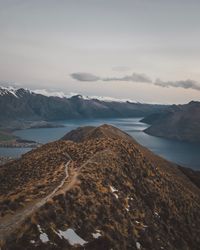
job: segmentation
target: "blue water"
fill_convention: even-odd
[[[166,139],[156,137],[145,134],[143,130],[149,126],[138,121],[142,118],[129,118],[127,119],[110,119],[76,120],[64,121],[58,122],[65,125],[65,127],[55,128],[49,128],[29,129],[16,131],[15,135],[19,136],[24,139],[33,140],[41,143],[45,143],[56,140],[60,138],[68,132],[78,127],[88,125],[97,126],[104,123],[113,125],[119,128],[128,133],[136,139],[139,143],[148,148],[157,154],[171,161],[186,167],[190,167],[194,169],[200,169],[200,144],[182,142]],[[19,156],[30,149],[19,148],[21,149],[11,148],[0,148],[0,155],[9,156]]]

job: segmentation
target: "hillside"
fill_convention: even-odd
[[[171,249],[192,250],[199,249],[200,239],[200,191],[197,184],[198,178],[193,183],[194,171],[190,175],[189,179],[187,171],[155,155],[145,148],[141,146],[128,135],[116,128],[108,125],[104,125],[96,128],[92,127],[81,128],[71,132],[58,141],[47,144],[23,155],[21,159],[10,162],[0,167],[0,207],[1,211],[0,226],[0,241],[2,250],[9,249],[86,249],[96,250],[117,249],[139,249],[150,250]]]
[[[184,105],[174,105],[168,108],[167,110],[150,115],[145,118],[141,121],[152,125],[144,131],[147,133],[156,136],[174,139],[182,141],[195,142],[200,142],[200,102],[195,102],[193,101],[189,103]]]
[[[52,121],[69,119],[92,118],[100,118],[123,117],[142,117],[161,110],[167,107],[163,105],[156,105],[136,103],[129,102],[105,101],[102,100],[85,98],[80,95],[73,96],[69,98],[60,96],[47,96],[40,94],[38,94],[32,91],[21,88],[19,89],[0,87],[0,109],[5,111],[0,113],[0,119],[1,125],[5,126],[10,122],[14,123],[26,121],[42,121],[40,120]]]

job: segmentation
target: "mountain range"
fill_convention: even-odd
[[[120,250],[124,249],[139,250],[158,250],[162,249],[171,250],[198,250],[200,245],[200,172],[191,171],[171,163],[155,155],[147,149],[138,144],[133,138],[116,128],[108,125],[103,125],[99,127],[88,127],[80,128],[67,134],[60,140],[44,145],[25,154],[19,159],[10,162],[0,167],[0,246],[2,250],[27,249],[62,249],[109,250],[113,249]]]
[[[36,92],[21,88],[18,89],[1,87],[0,90],[0,108],[3,112],[0,113],[0,120],[1,124],[10,122],[15,121],[40,121],[42,120],[51,121],[72,119],[89,118],[101,118],[124,117],[143,117],[166,108],[166,105],[155,105],[149,104],[135,103],[128,101],[124,102],[114,101],[108,101],[95,99],[85,98],[80,95],[76,95],[71,97],[67,97],[63,95],[52,96],[48,96],[40,94],[39,95],[37,90]]]
[[[128,101],[108,100],[85,97],[78,95],[68,97],[62,93],[56,93],[50,94],[45,91],[33,91],[21,88],[18,89],[10,87],[0,87],[0,110],[3,110],[0,114],[0,128],[5,129],[19,129],[35,127],[47,127],[58,126],[55,124],[48,123],[51,121],[59,121],[73,119],[116,118],[139,117],[145,117],[141,121],[150,125],[144,132],[155,136],[190,142],[200,142],[200,102],[192,101],[190,103],[182,105],[161,105],[140,103]]]

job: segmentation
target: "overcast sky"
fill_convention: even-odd
[[[142,102],[167,103],[185,103],[191,100],[200,100],[200,0],[194,0],[55,0],[0,0],[0,80],[4,82],[17,82],[23,86],[34,89],[43,88],[63,91],[67,94],[71,92],[80,93],[85,95],[106,96],[131,99]]]

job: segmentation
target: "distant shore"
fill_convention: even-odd
[[[55,128],[64,127],[66,126],[62,124],[52,123],[54,122],[40,121],[16,121],[12,122],[9,122],[2,125],[2,129],[1,127],[0,130],[4,130],[12,132],[18,130],[29,129],[46,128]]]
[[[23,142],[23,140],[21,141],[17,139],[18,140],[6,141],[1,141],[0,144],[1,149],[2,147],[5,148],[35,148],[41,146],[42,144],[32,141],[28,141],[24,142],[26,141]]]
[[[44,121],[31,121],[21,122],[17,121],[15,122],[10,124],[1,128],[0,129],[0,148],[36,148],[42,145],[42,144],[35,141],[27,140],[25,140],[21,138],[14,135],[13,132],[17,130],[30,129],[35,128],[33,129],[40,128],[53,128],[64,127],[64,125],[60,124],[56,124]]]
[[[35,148],[40,146],[41,144],[35,141],[29,140],[25,140],[18,137],[12,134],[14,133],[10,130],[0,130],[0,148]]]

